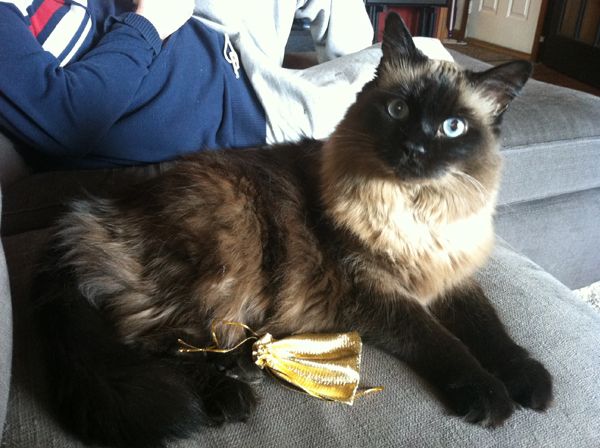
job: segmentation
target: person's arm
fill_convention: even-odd
[[[363,0],[298,0],[298,7],[295,18],[305,18],[311,22],[311,31],[320,63],[364,49],[372,44],[374,31],[365,8]]]
[[[167,14],[166,20],[160,21],[160,0],[146,0],[138,5],[150,4],[150,8],[137,13],[127,13],[113,19],[111,29],[101,39],[97,45],[80,59],[63,67],[53,55],[43,50],[28,28],[26,20],[15,6],[0,2],[0,98],[0,125],[46,154],[75,156],[84,155],[91,145],[106,133],[111,126],[120,118],[129,105],[162,45],[161,37],[166,37],[184,23],[191,13],[183,19],[184,14]],[[192,1],[169,2],[171,9],[179,2],[193,5]]]

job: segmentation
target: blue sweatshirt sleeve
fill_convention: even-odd
[[[0,124],[47,156],[84,156],[93,146],[122,115],[130,103],[161,47],[162,43],[153,25],[140,15],[128,13],[112,18],[113,23],[95,47],[78,60],[63,67],[51,53],[45,51],[29,30],[25,17],[12,5],[0,2]]]

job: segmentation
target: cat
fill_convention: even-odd
[[[531,75],[531,64],[519,60],[476,73],[464,70],[452,63],[427,59],[415,46],[401,19],[392,13],[386,21],[381,60],[373,80],[366,84],[330,138],[254,149],[202,152],[180,161],[166,173],[114,198],[88,198],[75,201],[61,221],[38,281],[38,318],[47,357],[52,399],[61,422],[86,442],[132,447],[160,446],[168,440],[187,436],[201,424],[211,425],[246,419],[257,404],[250,383],[256,377],[247,346],[226,355],[205,354],[192,356],[176,353],[178,337],[197,346],[210,346],[210,324],[221,320],[242,322],[261,334],[268,332],[277,337],[308,332],[359,332],[364,341],[401,359],[432,385],[449,410],[470,422],[492,427],[502,424],[518,405],[544,411],[552,400],[552,378],[543,365],[512,341],[473,275],[486,261],[494,245],[493,216],[500,175],[499,135],[503,113]],[[225,328],[220,334],[223,344],[231,346],[244,337],[238,328]]]

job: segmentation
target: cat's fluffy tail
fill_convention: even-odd
[[[69,273],[59,271],[40,273],[37,290],[38,300],[37,315],[41,333],[40,343],[44,346],[52,403],[63,426],[87,442],[120,447],[147,447],[162,446],[165,440],[187,435],[203,422],[203,410],[187,378],[179,369],[175,359],[160,358],[125,345],[118,340],[114,330],[98,310],[82,297]]]

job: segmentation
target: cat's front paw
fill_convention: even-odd
[[[546,410],[552,402],[552,378],[550,374],[540,362],[532,358],[527,357],[510,363],[501,376],[501,378],[514,401],[525,407],[540,411]]]
[[[503,383],[485,371],[462,379],[451,384],[445,389],[445,397],[448,405],[452,411],[461,416],[468,422],[478,424],[485,427],[497,427],[510,417],[514,410],[514,405]]]

